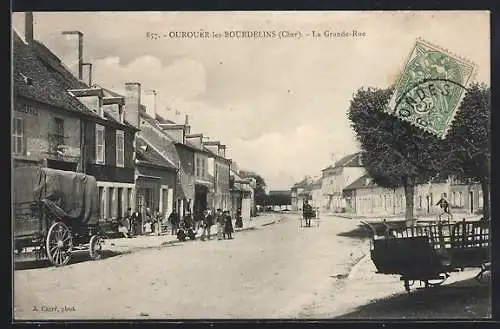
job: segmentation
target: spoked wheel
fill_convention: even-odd
[[[49,260],[53,265],[57,266],[61,266],[66,265],[69,261],[71,257],[72,247],[72,237],[71,232],[65,224],[61,222],[56,222],[49,228],[46,240],[46,248],[47,256]]]
[[[89,245],[89,252],[91,259],[96,260],[97,260],[101,259],[102,255],[102,239],[101,237],[97,235],[93,235],[90,240]]]

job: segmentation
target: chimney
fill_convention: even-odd
[[[141,84],[137,82],[129,82],[125,84],[125,94],[124,115],[124,119],[132,125],[137,128],[141,125],[139,124],[140,120],[139,112],[141,101]]]
[[[34,37],[34,33],[33,24],[34,22],[33,17],[33,13],[31,12],[26,12],[25,15],[25,39],[26,43],[31,44],[33,41]]]
[[[83,33],[79,31],[63,31],[62,34],[67,36],[69,40],[73,41],[73,45],[76,37],[76,48],[78,52],[77,54],[77,58],[72,58],[68,59],[68,66],[72,72],[79,80],[83,80]],[[76,64],[76,69],[74,68]]]
[[[92,63],[82,63],[82,67],[83,67],[83,66],[87,68],[86,70],[83,70],[83,68],[82,69],[82,73],[85,77],[87,79],[83,80],[89,85],[87,86],[92,87]]]

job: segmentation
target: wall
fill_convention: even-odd
[[[471,213],[471,200],[472,202],[472,214],[483,209],[483,193],[480,184],[474,184],[470,185],[466,184],[454,184],[450,186],[450,192],[448,196],[448,200],[451,205],[451,209],[452,213]],[[472,191],[472,201],[470,197]]]
[[[16,159],[23,159],[31,161],[40,161],[47,157],[51,157],[47,152],[51,151],[49,145],[51,144],[49,135],[55,133],[55,125],[54,121],[56,117],[64,120],[64,137],[65,135],[64,144],[67,146],[66,151],[67,161],[78,161],[80,154],[80,122],[79,118],[65,111],[20,97],[17,97],[14,103],[14,110],[12,114],[12,118],[19,117],[23,119],[24,125],[24,155],[16,156],[12,156]]]
[[[230,184],[230,166],[226,161],[219,158],[216,158],[214,162],[216,175],[214,175],[215,179],[215,194],[214,198],[215,202],[215,208],[226,209],[230,207],[231,202],[230,191],[229,192]]]
[[[342,194],[343,193],[343,189],[365,174],[366,172],[365,168],[361,167],[340,167],[338,168],[332,168],[325,171],[324,170],[322,184],[322,192],[325,196],[323,206],[326,211],[340,211],[347,206]]]
[[[372,187],[368,188],[363,188],[355,190],[355,199],[356,215],[373,215],[375,216],[401,214],[405,212],[405,202],[404,191],[401,187],[395,190],[382,188],[383,187]]]

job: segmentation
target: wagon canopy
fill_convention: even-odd
[[[34,166],[14,168],[14,202],[19,203],[41,201],[45,202],[50,210],[59,217],[63,217],[73,221],[78,221],[83,225],[95,225],[98,221],[98,191],[96,179],[92,176],[79,173]]]

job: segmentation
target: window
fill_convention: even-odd
[[[196,173],[196,177],[199,177],[200,175],[200,158],[196,157],[196,170],[195,168]]]
[[[24,122],[23,118],[17,117],[13,119],[13,123],[12,144],[12,152],[16,154],[24,154],[25,150],[24,145]]]
[[[103,126],[96,124],[96,163],[99,164],[104,164],[105,162],[105,145],[104,130],[104,126]]]
[[[482,190],[479,190],[478,195],[478,208],[482,208],[484,207],[483,192]]]
[[[124,131],[117,130],[116,133],[116,166],[119,167],[124,167]]]
[[[201,174],[202,177],[205,177],[206,165],[206,160],[207,159],[203,158],[201,160],[202,165]]]
[[[461,207],[465,206],[464,205],[463,193],[461,192],[459,192],[459,206]]]
[[[55,139],[54,141],[56,145],[56,146],[63,145],[64,145],[64,120],[60,118],[55,118],[55,131],[54,135]]]

